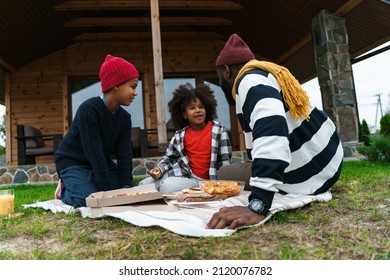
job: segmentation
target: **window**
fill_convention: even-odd
[[[188,78],[183,77],[181,78],[165,78],[164,81],[164,95],[165,103],[164,101],[165,107],[165,115],[167,123],[168,121],[171,117],[171,116],[168,109],[168,102],[172,99],[173,93],[180,85],[187,83],[189,83],[195,86],[195,78],[188,77]]]
[[[220,122],[225,126],[226,130],[230,131],[231,126],[230,121],[229,106],[227,102],[224,94],[221,88],[219,87],[217,79],[205,79],[205,83],[208,84],[213,91],[218,104],[217,109],[217,114],[218,116],[216,120]],[[166,122],[171,118],[170,114],[168,110],[168,102],[172,99],[172,94],[176,88],[185,83],[189,83],[195,86],[195,77],[180,77],[176,78],[164,78],[164,90],[165,106]]]
[[[71,102],[71,111],[70,113],[72,116],[71,120],[73,120],[75,116],[77,110],[81,103],[90,98],[96,96],[101,96],[101,86],[100,81],[96,78],[72,78],[70,82]],[[131,114],[132,118],[132,126],[137,127],[144,128],[143,100],[142,93],[142,81],[140,80],[137,87],[137,95],[133,103],[129,106],[122,106],[125,110]]]
[[[72,121],[80,104],[87,99],[94,96],[101,96],[101,87],[99,79],[94,77],[73,78],[70,79],[71,104],[69,113],[71,116],[70,122]],[[229,132],[231,129],[231,124],[230,120],[229,107],[221,88],[219,87],[217,79],[208,78],[203,81],[210,86],[213,91],[218,103],[217,110],[217,114],[218,116],[216,120],[222,123]],[[140,80],[138,84],[137,91],[138,94],[133,103],[129,106],[124,106],[122,107],[132,115],[132,126],[135,127],[145,128],[144,112],[143,107],[142,80]],[[182,84],[191,83],[194,87],[197,79],[194,77],[186,77],[164,78],[164,99],[166,121],[170,120],[170,114],[168,110],[168,103],[172,96],[173,91]]]
[[[205,79],[205,83],[210,86],[210,87],[214,92],[214,94],[216,98],[218,106],[217,107],[217,112],[218,116],[217,119],[220,123],[224,125],[227,131],[231,131],[231,123],[229,109],[229,105],[221,88],[219,84],[217,79]]]

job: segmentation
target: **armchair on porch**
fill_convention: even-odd
[[[36,156],[50,155],[54,155],[59,143],[62,138],[62,134],[49,134],[43,135],[41,131],[34,127],[26,125],[17,125],[17,138],[18,161],[18,165],[23,165],[36,164]],[[50,145],[45,143],[50,142]]]
[[[139,127],[132,127],[131,137],[132,147],[133,158],[138,158],[147,157],[148,155],[147,133],[147,132]]]
[[[157,135],[158,133],[157,129],[145,129],[146,138],[147,138],[146,142],[147,146],[147,151],[148,155],[146,156],[161,156],[165,154],[165,152],[166,146],[165,148],[163,147],[161,148],[157,139]],[[167,146],[174,135],[176,131],[177,130],[173,129],[167,128]],[[149,136],[154,140],[148,140]]]

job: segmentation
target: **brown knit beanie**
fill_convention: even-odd
[[[107,55],[100,69],[99,75],[101,82],[102,92],[104,93],[116,86],[121,84],[134,78],[139,78],[139,74],[133,64],[119,57],[111,56],[112,55]]]
[[[226,43],[224,47],[220,53],[216,61],[216,66],[231,65],[245,63],[256,58],[250,49],[242,39],[236,34],[232,34]]]

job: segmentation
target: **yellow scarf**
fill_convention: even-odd
[[[252,60],[245,64],[239,72],[234,82],[233,87],[232,94],[234,99],[236,99],[236,83],[240,76],[246,72],[255,68],[259,68],[268,72],[272,74],[277,80],[282,90],[284,100],[288,107],[292,116],[296,119],[304,118],[308,120],[310,111],[310,104],[309,99],[306,93],[302,88],[300,84],[296,78],[292,75],[288,69],[282,66],[270,62],[264,61]]]

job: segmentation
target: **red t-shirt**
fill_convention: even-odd
[[[208,122],[205,128],[198,131],[194,130],[190,127],[187,128],[184,138],[184,145],[187,155],[189,159],[191,168],[194,174],[201,178],[205,179],[209,179],[209,172],[211,157],[212,126],[212,122]]]

